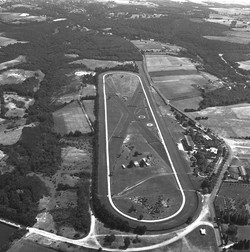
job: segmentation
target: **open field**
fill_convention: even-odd
[[[187,71],[192,70],[196,71],[196,67],[194,65],[189,59],[181,57],[176,57],[168,55],[146,55],[146,61],[148,72],[153,72],[158,71],[156,72],[165,71],[179,70],[183,70]]]
[[[14,39],[3,36],[1,36],[2,35],[4,35],[0,33],[0,42],[0,47],[2,47],[13,44],[20,43],[29,43],[26,41],[18,41]]]
[[[117,95],[122,99],[126,101],[134,95],[135,91],[139,84],[139,79],[135,75],[124,73],[119,73],[117,74],[109,74],[106,78],[106,83],[108,87],[109,88],[108,93],[112,93]]]
[[[34,104],[34,99],[29,98],[20,96],[15,93],[4,93],[3,97],[4,99],[5,104],[4,105],[7,110],[6,114],[5,112],[5,117],[9,118],[10,117],[23,117],[25,113],[26,109],[30,108],[28,107]]]
[[[188,83],[186,80],[185,83],[184,83],[180,81],[174,81],[170,82],[158,82],[154,85],[160,92],[165,98],[170,99],[190,98],[191,97],[198,96],[200,95],[200,91],[193,86],[195,85],[191,82]]]
[[[12,24],[17,24],[31,22],[39,22],[46,21],[47,18],[44,16],[33,16],[26,13],[19,13],[5,12],[1,12],[0,15],[0,20],[5,23]]]
[[[82,179],[83,174],[85,179],[87,180],[91,177],[93,152],[92,137],[86,136],[82,136],[79,138],[69,137],[61,139],[61,142],[67,146],[63,147],[61,152],[62,162],[61,166],[53,176],[43,176],[39,175],[40,179],[44,182],[49,190],[49,196],[42,198],[39,203],[39,210],[42,211],[35,227],[41,228],[48,231],[53,230],[56,232],[67,237],[73,238],[76,233],[75,229],[68,223],[67,225],[67,215],[70,214],[71,209],[76,207],[78,198],[77,194],[78,186]],[[61,214],[64,223],[62,226],[59,221],[59,229],[53,219],[53,215]],[[58,185],[63,185],[69,187],[66,189],[59,189]]]
[[[236,35],[220,36],[202,36],[205,38],[211,40],[216,40],[224,42],[228,42],[232,43],[243,44],[247,45],[250,41],[250,37],[246,36],[248,37],[239,37],[235,34]]]
[[[139,50],[148,51],[152,51],[150,50],[157,51],[166,51],[179,52],[184,49],[178,46],[166,43],[162,43],[157,41],[145,40],[133,40],[131,41]]]
[[[245,61],[237,62],[239,65],[238,67],[245,70],[249,71],[250,69],[250,60]]]
[[[114,194],[118,194],[124,190],[125,188],[129,188],[141,181],[143,181],[155,176],[172,173],[172,170],[169,166],[161,157],[152,147],[142,135],[134,122],[135,124],[129,127],[128,132],[124,140],[120,151],[118,152],[119,158],[112,167],[113,177],[111,178],[113,191]],[[146,158],[149,165],[148,166],[144,165],[143,167],[134,167],[129,165],[131,161],[135,161],[140,162],[142,158]],[[125,165],[126,169],[122,169],[122,165]]]
[[[80,64],[84,65],[87,69],[91,70],[95,70],[97,68],[110,68],[114,67],[118,65],[122,65],[128,63],[133,63],[128,61],[123,62],[115,61],[98,60],[92,59],[81,59],[74,61],[68,64]]]
[[[187,114],[194,118],[198,116],[203,117],[208,117],[208,120],[202,120],[201,123],[206,127],[208,127],[215,131],[218,134],[224,137],[237,137],[237,136],[241,137],[250,136],[250,129],[249,125],[250,117],[250,104],[239,104],[235,105],[220,107],[213,107],[207,108],[201,111],[193,112]]]
[[[0,64],[0,70],[3,70],[8,68],[11,67],[18,65],[18,64],[26,62],[26,57],[22,55],[21,55],[16,58],[12,60],[1,63]]]
[[[217,88],[221,86],[216,77],[212,75],[205,72],[198,73],[195,64],[193,63],[187,58],[170,56],[171,55],[155,55],[146,55],[146,61],[149,74],[153,82],[155,88],[167,99],[174,100],[179,99],[177,100],[200,96],[202,89],[207,90],[212,90]]]
[[[132,189],[127,191],[119,196],[113,196],[113,200],[117,207],[128,214],[136,218],[140,218],[139,216],[143,215],[143,219],[158,219],[163,218],[169,216],[173,214],[181,207],[182,197],[177,185],[173,175],[162,175],[159,177],[157,176],[149,179],[141,184]]]
[[[28,125],[25,125],[26,121],[27,120],[23,118],[14,122],[14,124],[10,121],[9,123],[8,120],[5,124],[5,122],[0,124],[0,144],[7,145],[12,145],[16,143],[20,138],[22,134],[22,131],[24,127],[32,127],[35,125],[32,123]]]
[[[89,124],[82,110],[77,101],[76,101],[69,104],[53,113],[54,123],[54,127],[56,132],[63,135],[67,134],[71,132],[79,131],[83,133],[90,133],[91,129]]]

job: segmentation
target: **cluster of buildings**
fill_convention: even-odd
[[[123,169],[135,167],[149,167],[150,165],[150,159],[147,157],[148,158],[144,157],[142,158],[138,161],[139,160],[131,160],[127,166],[124,164],[121,165],[121,166]]]

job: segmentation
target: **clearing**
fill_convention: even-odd
[[[196,67],[195,66],[189,59],[182,57],[176,57],[168,55],[145,55],[146,59],[147,69],[149,73],[152,72],[168,71],[177,70],[192,70],[196,71]]]
[[[53,113],[54,123],[54,128],[56,132],[62,135],[69,134],[70,132],[74,133],[75,131],[79,131],[84,134],[86,133],[90,133],[92,131],[87,119],[81,107],[77,101],[75,101],[58,110]]]
[[[123,62],[117,61],[110,61],[104,60],[86,59],[80,59],[75,61],[74,61],[68,64],[80,64],[85,65],[86,68],[91,70],[95,70],[97,68],[111,68],[120,65],[122,65],[130,63],[130,64],[134,62],[128,61]]]
[[[78,187],[80,182],[89,180],[91,176],[92,166],[93,150],[92,141],[93,141],[92,137],[86,136],[76,137],[78,138],[71,137],[63,138],[60,142],[68,146],[62,148],[62,165],[52,177],[44,176],[39,176],[49,189],[50,194],[51,195],[40,200],[39,205],[39,209],[42,211],[35,226],[48,231],[52,230],[56,233],[71,238],[77,233],[70,222],[70,217],[68,216],[77,206],[77,202],[78,198],[77,193]],[[59,215],[61,219],[57,221]]]
[[[19,64],[27,62],[26,61],[26,57],[22,55],[21,55],[16,58],[12,60],[1,63],[0,64],[0,70],[3,70],[8,68],[11,67],[15,66]]]
[[[34,104],[34,99],[29,98],[20,96],[15,93],[4,93],[3,97],[5,102],[4,106],[6,109],[5,117],[9,118],[12,117],[17,117],[22,118],[25,114],[26,109],[30,108],[28,107]]]

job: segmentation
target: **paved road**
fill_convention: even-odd
[[[178,176],[180,180],[181,184],[184,189],[184,193],[187,200],[186,201],[183,210],[174,218],[165,222],[161,223],[146,223],[148,230],[155,231],[170,230],[184,225],[187,219],[192,216],[198,215],[199,211],[200,211],[199,198],[194,190],[187,174],[188,168],[180,155],[175,143],[172,138],[167,129],[168,125],[167,118],[164,119],[157,117],[157,121],[162,132],[164,140],[168,147],[169,152],[174,165],[176,168]],[[106,157],[104,151],[106,147],[105,138],[105,129],[104,124],[105,118],[103,90],[103,74],[99,76],[99,87],[98,91],[99,97],[99,157],[98,180],[98,193],[101,200],[105,207],[116,216],[118,216],[122,219],[128,221],[131,227],[134,227],[140,224],[142,224],[135,220],[129,220],[125,217],[116,212],[112,207],[107,197],[108,191],[106,176],[107,172],[106,161],[107,163]],[[150,103],[155,114],[157,113],[157,108],[152,98],[149,88],[149,83],[143,71],[142,65],[139,65],[140,73],[141,80],[146,93],[149,99],[149,103]]]

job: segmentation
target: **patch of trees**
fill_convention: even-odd
[[[250,102],[250,87],[247,83],[246,85],[240,85],[233,87],[230,88],[232,89],[229,89],[225,87],[209,92],[205,93],[202,94],[203,99],[200,103],[200,109],[203,109],[207,107],[220,106],[224,106],[241,103],[246,102]]]
[[[232,248],[235,250],[247,250],[247,252],[250,248],[250,240],[243,239],[245,240],[241,240],[233,244],[231,247]]]
[[[13,241],[20,239],[28,232],[25,228],[20,228],[22,229],[17,229],[17,230],[13,232],[6,243],[0,245],[0,252],[4,252],[8,251],[8,250],[11,246]]]
[[[207,120],[209,118],[207,117],[203,117],[197,116],[199,117],[195,117],[195,120]]]
[[[242,211],[236,211],[232,209],[233,210],[228,209],[224,209],[220,211],[219,210],[219,215],[217,212],[217,217],[219,217],[221,222],[226,224],[231,223],[238,225],[248,225],[248,220],[250,216],[247,210],[243,208]]]
[[[195,112],[199,110],[191,108],[190,108],[186,108],[185,107],[184,112]]]
[[[40,198],[48,193],[46,188],[42,181],[36,176],[26,176],[19,171],[15,171],[11,173],[6,173],[0,176],[0,215],[4,218],[13,220],[24,225],[30,226],[35,223],[35,219],[37,212],[38,202]]]
[[[20,84],[10,84],[2,85],[0,88],[1,90],[9,92],[16,92],[18,95],[23,96],[33,97],[34,95],[34,87],[38,86],[39,80],[34,77],[32,77],[27,79]]]

